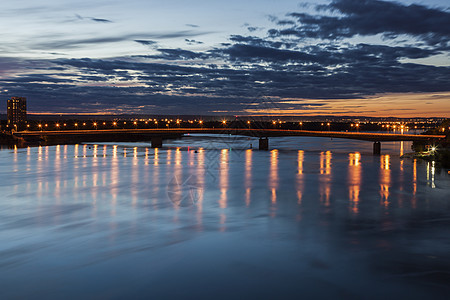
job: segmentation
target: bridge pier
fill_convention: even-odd
[[[267,137],[263,138],[260,138],[259,141],[259,150],[269,150],[269,141]]]
[[[380,155],[381,153],[381,143],[379,142],[374,142],[373,147],[373,155]]]
[[[161,148],[163,143],[162,141],[162,137],[152,137],[151,140],[151,148]]]

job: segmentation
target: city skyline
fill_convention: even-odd
[[[412,1],[344,0],[307,2],[287,1],[276,3],[272,1],[220,2],[192,1],[188,4],[175,0],[158,3],[151,1],[98,1],[94,3],[86,1],[41,1],[38,7],[31,1],[6,1],[0,22],[4,30],[0,58],[0,97],[5,100],[15,96],[27,97],[29,114],[126,114],[271,115],[330,115],[382,117],[450,117],[450,12],[446,1],[438,0],[424,2]],[[0,113],[6,113],[6,107],[1,106]]]

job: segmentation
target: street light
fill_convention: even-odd
[[[430,149],[431,155],[434,155],[436,150],[437,150],[437,147],[436,146],[432,146]]]

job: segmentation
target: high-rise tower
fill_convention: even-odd
[[[16,128],[14,129],[19,129],[16,127],[22,127],[20,126],[27,122],[27,112],[26,97],[11,97],[13,98],[7,100],[7,116],[8,124],[13,130],[15,126]]]

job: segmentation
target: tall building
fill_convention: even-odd
[[[26,123],[27,119],[26,97],[11,97],[13,98],[7,100],[7,114],[8,124],[12,127],[14,127],[14,125],[18,125],[15,127],[18,127],[23,124]]]

